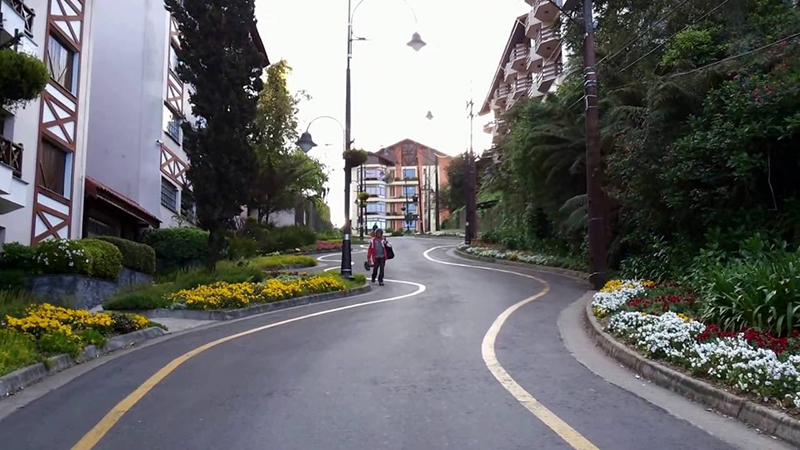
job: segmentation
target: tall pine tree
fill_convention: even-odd
[[[190,161],[188,176],[192,184],[197,205],[197,218],[200,227],[210,231],[208,268],[212,269],[221,257],[225,242],[225,233],[248,200],[248,192],[254,176],[255,158],[252,142],[259,93],[262,88],[262,71],[268,63],[266,56],[260,52],[254,41],[255,20],[254,15],[254,0],[165,0],[166,7],[179,24],[180,40],[178,76],[190,87],[190,99],[197,124],[184,123],[184,148]]]

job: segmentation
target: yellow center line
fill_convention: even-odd
[[[184,363],[195,356],[203,352],[226,342],[266,330],[299,321],[343,311],[378,304],[390,302],[418,295],[426,291],[426,286],[418,283],[395,280],[386,280],[386,281],[416,286],[417,290],[409,294],[336,308],[306,315],[254,328],[213,341],[196,348],[176,358],[160,369],[115,406],[87,433],[71,449],[76,450],[89,450],[95,447],[99,442],[124,415],[129,411],[152,389]]]
[[[495,345],[497,336],[508,318],[520,308],[541,298],[549,293],[550,287],[546,281],[533,276],[513,271],[481,266],[448,262],[437,260],[429,256],[429,253],[435,250],[453,246],[439,246],[427,250],[423,255],[426,259],[439,264],[505,273],[532,279],[543,285],[543,290],[539,293],[511,306],[496,318],[483,339],[481,348],[482,356],[487,367],[493,375],[504,388],[531,413],[563,439],[567,443],[576,450],[599,450],[596,446],[538,401],[518,383],[509,374],[502,366],[496,356]]]

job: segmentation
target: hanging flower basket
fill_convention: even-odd
[[[44,89],[50,77],[45,64],[35,56],[9,49],[1,49],[0,54],[0,107],[5,107],[11,109],[15,108],[37,98]]]
[[[368,153],[363,150],[350,149],[343,152],[343,157],[345,161],[347,169],[349,169],[360,166],[366,162],[368,158]]]
[[[358,199],[363,203],[364,203],[370,198],[370,194],[369,194],[365,192],[362,192],[358,194]]]

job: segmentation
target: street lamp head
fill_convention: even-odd
[[[305,131],[301,136],[297,143],[298,146],[306,153],[307,153],[313,148],[318,145],[313,141],[312,137],[308,131]]]
[[[413,35],[411,40],[407,45],[412,48],[417,52],[427,45],[422,39],[419,33],[415,32]]]
[[[432,120],[434,117],[431,111],[427,111],[429,112],[427,113],[426,117],[428,120]]]

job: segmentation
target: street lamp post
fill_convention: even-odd
[[[347,37],[346,92],[346,100],[345,123],[342,127],[344,132],[344,151],[350,150],[352,145],[351,132],[352,113],[351,88],[351,65],[354,39],[365,40],[361,37],[356,37],[353,32],[353,19],[358,9],[365,0],[361,0],[353,10],[352,5],[352,0],[348,0]],[[347,278],[352,278],[351,236],[352,230],[350,216],[350,189],[352,182],[352,168],[345,165],[345,186],[344,190],[345,216],[345,223],[343,231],[343,239],[341,275]],[[300,147],[307,152],[316,145],[307,129],[298,142]],[[407,45],[416,51],[421,50],[426,44],[421,38],[419,33],[415,32]],[[401,0],[408,6],[411,11],[416,23],[418,24],[416,13],[406,0]],[[316,119],[325,118],[333,119],[342,126],[339,121],[329,116],[323,116]]]

